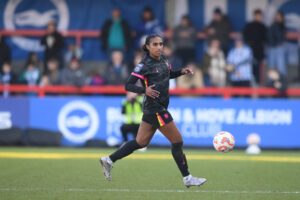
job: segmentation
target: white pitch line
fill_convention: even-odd
[[[104,189],[86,188],[60,188],[62,189],[52,188],[58,191],[66,191],[73,192],[71,191],[78,192],[130,192],[151,193],[217,193],[238,194],[300,194],[300,191],[265,191],[261,190],[251,191],[244,191],[224,190],[192,190],[194,189],[186,190],[172,190],[164,189],[166,190],[152,189],[126,189],[108,188]],[[49,190],[49,188],[0,188],[0,191],[32,191]]]

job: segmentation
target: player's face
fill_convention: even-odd
[[[156,37],[151,40],[149,45],[147,45],[148,51],[149,49],[150,56],[154,57],[155,58],[159,58],[161,56],[163,49],[163,42],[161,38],[160,37]]]

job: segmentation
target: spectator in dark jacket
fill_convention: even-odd
[[[107,51],[108,51],[108,58],[110,58],[110,53],[115,50],[127,51],[130,47],[131,41],[131,32],[130,28],[128,24],[121,16],[121,12],[118,8],[114,8],[112,12],[112,18],[107,20],[104,24],[101,29],[102,49],[102,50]]]
[[[1,73],[0,74],[0,84],[13,84],[17,83],[17,78],[15,74],[13,73],[12,68],[10,63],[6,62],[4,63],[3,63],[1,71],[3,72]]]
[[[243,32],[244,36],[244,39],[246,43],[252,50],[254,58],[255,59],[253,63],[253,72],[255,79],[257,83],[260,83],[260,65],[264,58],[264,48],[267,42],[267,29],[262,20],[263,15],[261,10],[258,9],[254,11],[254,21],[251,22],[247,24]]]
[[[300,28],[299,26],[298,33],[298,78],[297,76],[296,81],[300,81]]]
[[[9,47],[6,43],[3,36],[0,33],[0,66],[2,67],[4,63],[10,63],[11,59],[11,52]]]
[[[168,63],[171,64],[172,70],[177,71],[175,70],[179,70],[181,69],[185,66],[182,61],[181,58],[174,54],[173,50],[170,45],[165,45],[163,51],[163,52],[165,56],[168,60]]]
[[[275,19],[268,31],[268,43],[269,47],[268,58],[268,62],[269,68],[277,68],[281,76],[286,76],[286,69],[285,49],[284,47],[285,37],[286,27],[285,29],[284,18],[283,13],[279,12],[277,12],[275,16]]]
[[[10,64],[10,63],[7,62],[3,63],[3,64],[1,69],[2,73],[0,71],[0,85],[8,85],[17,83],[17,78],[15,74],[13,73],[12,68]],[[6,97],[8,97],[10,95],[10,91],[8,90],[4,90],[3,92],[3,96]]]
[[[46,74],[47,72],[47,63],[49,59],[55,59],[59,61],[59,65],[61,69],[63,66],[62,52],[61,52],[64,46],[64,41],[63,36],[59,33],[57,32],[56,27],[56,22],[52,21],[47,25],[46,34],[46,35],[42,37],[41,41],[41,45],[45,46],[44,61],[44,68],[43,73]]]
[[[284,76],[280,75],[280,74],[277,69],[269,69],[267,73],[267,77],[268,81],[267,85],[276,89],[280,92],[280,96],[283,97],[287,96],[286,95],[287,84],[286,79]]]
[[[173,53],[173,49],[168,45],[165,45],[163,51],[164,54],[168,61],[168,62],[171,66],[172,70],[174,70],[174,71],[182,69],[185,65],[182,64],[182,62],[181,58],[177,56]],[[170,79],[169,81],[169,85],[170,89],[174,89],[176,86],[176,80],[174,79]],[[186,65],[188,64],[187,62]]]
[[[175,47],[175,52],[176,56],[180,57],[183,62],[184,67],[187,63],[191,62],[195,62],[196,48],[197,33],[195,28],[192,24],[188,16],[183,16],[180,23],[174,30],[173,39],[172,37]]]
[[[221,48],[223,52],[224,52],[226,56],[229,49],[229,44],[230,40],[229,35],[231,31],[231,24],[227,16],[223,14],[220,8],[216,8],[214,11],[214,14],[212,22],[204,29],[207,35],[207,41],[209,45],[211,41],[215,39],[220,41]]]
[[[32,64],[37,67],[38,67],[38,68],[42,74],[44,69],[41,65],[40,61],[39,61],[37,53],[33,52],[29,52],[25,65],[23,69],[23,70],[26,69],[27,65],[31,63]]]

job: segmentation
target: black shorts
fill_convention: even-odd
[[[169,122],[173,121],[173,119],[170,113],[166,110],[151,114],[144,114],[142,118],[142,120],[152,125],[156,128],[158,128],[164,126],[164,125],[169,123]]]

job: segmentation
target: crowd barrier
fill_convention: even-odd
[[[19,93],[29,93],[27,92],[36,93],[39,97],[43,97],[48,94],[104,94],[108,95],[121,94],[125,94],[126,92],[123,85],[117,86],[109,86],[111,85],[104,86],[87,86],[79,87],[62,85],[52,86],[44,86],[46,87],[39,86],[17,85],[0,85],[0,92]],[[226,99],[230,98],[234,95],[239,95],[255,97],[259,97],[274,96],[278,96],[283,95],[279,91],[273,88],[265,87],[261,87],[257,88],[253,87],[205,87],[201,88],[186,89],[180,88],[170,89],[170,94],[175,95],[190,95],[195,96],[204,95],[217,96],[221,96]],[[289,88],[286,92],[285,96],[289,97],[293,97],[300,96],[300,88]]]

